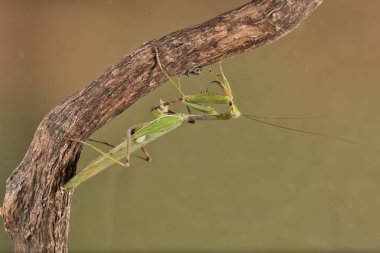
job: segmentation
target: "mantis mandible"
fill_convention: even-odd
[[[185,95],[181,88],[179,81],[175,82],[167,73],[164,69],[160,61],[157,49],[156,52],[156,61],[161,70],[168,79],[182,96],[169,102],[160,101],[158,105],[152,107],[151,111],[156,118],[152,121],[143,123],[129,128],[125,140],[107,152],[102,151],[96,147],[88,143],[74,139],[69,140],[80,142],[98,151],[101,155],[91,162],[82,170],[67,182],[61,189],[65,191],[72,190],[80,184],[90,178],[114,164],[118,164],[124,167],[129,167],[130,163],[130,154],[141,149],[145,156],[145,160],[151,161],[149,154],[145,148],[146,145],[164,135],[174,130],[186,122],[193,123],[197,121],[220,120],[225,120],[236,119],[242,116],[258,122],[294,131],[317,135],[333,138],[348,142],[352,142],[344,139],[322,134],[290,128],[260,120],[260,118],[267,118],[253,115],[243,115],[237,107],[234,101],[230,83],[225,76],[222,67],[221,62],[219,62],[220,75],[214,77],[218,80],[212,82],[217,84],[223,91],[223,95],[204,93],[192,95]],[[188,113],[176,113],[168,109],[170,105],[181,101],[188,109]],[[219,104],[228,106],[228,111],[220,113],[210,106]],[[203,114],[192,114],[190,109],[193,109]],[[120,162],[125,157],[125,163]]]

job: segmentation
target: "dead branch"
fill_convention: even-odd
[[[16,252],[67,252],[68,228],[70,212],[71,193],[60,193],[59,188],[74,175],[82,146],[78,143],[69,142],[66,138],[87,139],[91,134],[143,96],[152,91],[167,80],[155,63],[154,48],[158,48],[163,65],[170,75],[174,76],[199,66],[207,66],[218,61],[274,41],[291,31],[323,1],[321,0],[304,0],[300,1],[280,0],[255,0],[201,24],[172,33],[146,43],[113,65],[103,74],[82,90],[76,93],[51,110],[43,119],[23,160],[7,180],[5,199],[0,213],[3,218],[6,231],[11,234]]]

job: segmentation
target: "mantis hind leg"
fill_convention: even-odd
[[[142,147],[141,149],[144,155],[145,156],[137,155],[135,156],[145,161],[150,162],[152,161],[152,159],[148,152],[146,148]]]
[[[142,147],[141,149],[144,154],[145,157],[143,159],[148,162],[151,162],[152,160],[152,159],[147,150],[145,149],[147,148]]]
[[[115,145],[109,143],[104,141],[95,140],[95,139],[88,138],[87,141],[89,141],[105,145],[106,146],[113,148],[115,148]]]
[[[125,166],[128,167],[129,167],[130,163],[130,153],[132,142],[132,137],[133,135],[136,131],[136,127],[131,127],[133,128],[128,129],[126,136],[127,144],[126,149],[126,153]],[[144,157],[137,156],[148,162],[150,162],[152,161],[151,157],[148,152],[146,148],[142,147],[141,148],[141,149],[144,155]]]

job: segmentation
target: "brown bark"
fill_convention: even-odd
[[[322,2],[322,0],[256,0],[199,25],[172,33],[144,44],[112,66],[103,74],[82,90],[73,95],[51,110],[44,118],[38,128],[27,152],[21,163],[7,180],[5,199],[0,213],[3,218],[6,231],[11,234],[16,252],[67,252],[68,228],[70,212],[71,193],[62,193],[58,188],[74,175],[82,146],[78,143],[69,142],[66,138],[85,139],[111,119],[122,112],[140,98],[156,88],[167,80],[156,65],[153,48],[159,49],[161,61],[169,74],[173,76],[198,66],[207,66],[220,60],[274,41],[292,30]]]

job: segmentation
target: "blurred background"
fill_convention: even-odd
[[[350,139],[359,143],[355,145],[326,138],[287,131],[243,119],[225,122],[201,122],[194,125],[186,125],[148,146],[154,161],[150,164],[135,158],[128,170],[115,166],[80,186],[75,192],[70,223],[70,252],[147,251],[151,252],[202,251],[327,251],[331,250],[380,251],[380,142],[378,109],[380,105],[380,31],[380,1],[328,0],[296,30],[275,43],[237,56],[224,62],[225,73],[232,84],[236,102],[242,112],[270,116],[328,116],[328,118],[274,122],[287,126]],[[120,58],[139,47],[142,43],[176,30],[200,23],[247,2],[238,0],[128,1],[0,1],[0,202],[4,196],[6,179],[22,159],[41,119],[54,106],[95,79]],[[168,100],[178,95],[168,83],[140,100],[130,108],[94,134],[93,138],[114,143],[120,142],[125,135],[127,128],[137,123],[152,120],[148,109],[162,98]],[[212,78],[206,72],[199,76],[181,79],[187,93],[200,92]],[[0,253],[12,250],[10,237],[0,228]],[[80,160],[79,169],[97,156],[92,150],[84,149]]]

